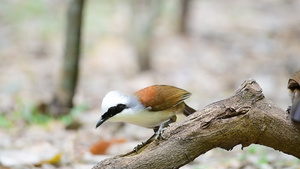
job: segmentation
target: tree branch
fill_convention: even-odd
[[[260,87],[254,80],[246,80],[232,96],[224,100],[213,103],[166,129],[164,133],[166,140],[161,140],[157,143],[153,142],[149,144],[146,148],[137,153],[130,153],[124,156],[118,156],[104,160],[97,164],[93,169],[106,168],[178,168],[192,161],[200,155],[214,148],[219,147],[229,150],[240,143],[244,148],[252,144],[257,144],[264,145],[294,156],[300,159],[300,125],[292,122],[286,112],[278,107],[264,96]]]

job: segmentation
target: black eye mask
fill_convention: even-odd
[[[124,104],[117,104],[119,105],[109,108],[107,112],[102,115],[102,119],[107,119],[114,116],[119,113],[123,111],[126,107],[126,105]]]
[[[106,112],[102,115],[100,120],[97,122],[96,127],[96,128],[98,127],[107,120],[112,117],[121,112],[126,108],[129,108],[124,104],[117,104],[119,105],[109,108],[107,112]]]

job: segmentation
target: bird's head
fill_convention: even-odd
[[[107,93],[103,99],[101,109],[102,115],[99,121],[97,122],[96,127],[96,128],[100,126],[101,124],[110,119],[111,120],[117,119],[116,116],[121,113],[125,110],[129,111],[137,105],[139,104],[139,102],[137,98],[133,96],[129,96],[122,93],[118,91],[112,91],[108,93]]]

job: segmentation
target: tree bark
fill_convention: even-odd
[[[54,93],[53,99],[50,105],[50,109],[49,110],[52,115],[56,116],[69,113],[69,110],[72,108],[73,104],[72,100],[75,93],[76,86],[77,82],[79,67],[80,52],[81,32],[82,15],[84,0],[71,0],[69,6],[67,20],[66,38],[65,47],[65,51],[63,60],[63,64],[61,69],[57,87]]]
[[[243,147],[247,147],[251,144],[257,144],[264,145],[294,156],[300,159],[300,125],[292,122],[289,117],[286,111],[282,110],[264,96],[260,87],[254,80],[246,80],[240,87],[231,97],[211,104],[189,116],[183,120],[167,128],[164,132],[165,140],[154,141],[147,145],[136,153],[132,152],[125,155],[118,156],[104,160],[97,164],[93,169],[106,168],[178,168],[192,161],[200,155],[214,148],[219,147],[227,150],[231,150],[235,146],[239,144]]]
[[[132,14],[132,26],[131,30],[130,35],[131,40],[135,48],[137,56],[137,59],[140,71],[146,71],[150,69],[151,69],[151,46],[153,37],[153,33],[155,25],[155,21],[157,17],[158,13],[159,4],[160,4],[158,0],[150,0],[152,1],[144,0],[132,0],[130,5],[131,5],[133,13]]]
[[[181,2],[180,4],[181,12],[179,20],[179,32],[183,35],[187,35],[188,33],[188,23],[189,13],[190,5],[192,1],[190,0],[183,0],[179,1]]]

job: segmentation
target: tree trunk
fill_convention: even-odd
[[[188,25],[189,11],[191,0],[181,0],[180,6],[181,10],[181,14],[179,20],[179,32],[183,35],[187,35],[188,33]]]
[[[151,49],[153,30],[155,26],[155,23],[154,23],[158,13],[158,9],[159,1],[155,0],[147,1],[149,0],[131,0],[132,12],[133,10],[132,16],[132,20],[131,39],[136,51],[138,64],[141,71],[145,71],[150,69],[151,65],[150,66]]]
[[[84,0],[71,0],[69,6],[67,18],[67,25],[66,34],[65,49],[62,67],[60,71],[60,75],[56,89],[54,95],[52,102],[50,104],[50,108],[49,110],[51,115],[57,116],[69,113],[69,110],[72,108],[73,104],[72,100],[75,93],[78,75],[79,64],[80,54],[81,27],[82,19],[82,13],[84,4]]]
[[[93,169],[114,168],[178,168],[192,161],[200,155],[205,153],[211,149],[219,147],[227,150],[231,150],[235,146],[239,144],[243,147],[247,147],[251,144],[257,144],[264,145],[294,156],[300,159],[300,125],[292,122],[289,117],[286,111],[282,110],[264,96],[260,87],[254,80],[247,80],[241,86],[231,97],[211,104],[189,116],[182,121],[175,124],[165,129],[164,134],[167,140],[161,140],[156,143],[153,141],[141,149],[137,152],[131,152],[125,155],[118,156],[104,160],[96,165]]]

